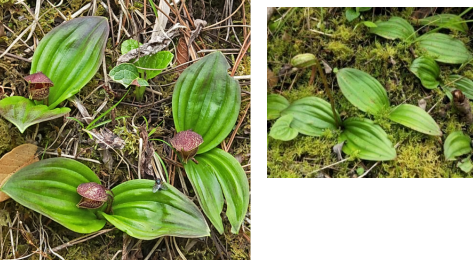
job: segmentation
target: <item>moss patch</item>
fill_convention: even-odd
[[[348,102],[339,89],[333,72],[326,75],[336,101],[336,108],[344,120],[349,117],[370,118],[380,125],[387,133],[393,144],[398,144],[396,160],[382,163],[371,171],[367,177],[472,177],[470,173],[464,173],[451,162],[446,162],[443,155],[443,141],[450,132],[458,130],[471,134],[472,126],[466,126],[453,110],[449,110],[443,115],[444,106],[442,100],[446,94],[440,89],[430,90],[423,88],[418,78],[407,69],[419,53],[415,45],[410,45],[397,40],[388,40],[369,33],[369,29],[362,25],[355,26],[362,20],[376,21],[387,20],[393,16],[399,16],[414,24],[412,17],[416,8],[376,8],[374,12],[363,12],[362,16],[351,22],[346,21],[343,8],[294,8],[290,10],[281,7],[278,13],[287,13],[278,30],[269,33],[267,46],[268,58],[268,65],[276,74],[283,65],[289,63],[290,58],[301,53],[313,53],[333,69],[350,67],[364,71],[376,78],[387,91],[391,106],[395,106],[404,103],[416,105],[422,98],[427,104],[427,109],[445,134],[442,138],[427,136],[397,124],[387,119],[387,114],[375,117],[369,115],[361,111]],[[289,142],[282,142],[268,137],[268,177],[320,177],[320,173],[312,173],[318,169],[340,161],[331,149],[337,142],[336,138],[320,137],[311,137],[301,135]],[[322,83],[317,74],[314,85],[308,85],[311,70],[301,71],[300,77],[295,79],[295,74],[288,76],[273,88],[272,92],[283,95],[291,102],[307,96],[318,96],[328,101],[328,96],[324,92]],[[373,162],[351,160],[328,168],[321,173],[327,177],[353,177],[356,169],[360,167],[367,169],[372,166]],[[439,64],[441,69],[441,78],[446,79],[448,75],[457,73],[473,80],[473,69],[471,65],[462,66],[458,65]],[[461,33],[441,30],[465,42],[470,42],[469,37]],[[438,9],[437,13],[446,13],[459,14],[465,9],[459,8]],[[417,35],[424,34],[430,28],[423,28]],[[277,14],[270,23],[278,19]],[[468,13],[465,18],[472,15]],[[268,123],[269,128],[273,122]]]

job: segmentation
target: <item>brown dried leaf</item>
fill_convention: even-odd
[[[3,156],[0,160],[0,178],[1,186],[11,176],[20,169],[30,164],[39,160],[35,155],[38,148],[36,145],[28,144],[24,144],[15,148],[11,151]],[[4,201],[10,198],[6,193],[0,192],[0,202]]]
[[[437,8],[435,7],[420,7],[422,8],[418,8],[415,12],[414,11],[411,17],[415,19],[421,19],[426,17],[434,13]]]
[[[146,174],[147,175],[154,176],[154,172],[152,164],[154,150],[151,142],[149,142],[148,137],[148,133],[145,126],[141,126],[139,129],[139,133],[140,137],[143,141],[143,148],[141,156],[141,161],[139,162],[141,165],[142,172]],[[145,175],[142,174],[143,178]]]
[[[268,88],[271,89],[275,87],[278,83],[278,78],[268,67],[267,69],[267,80]]]
[[[182,37],[181,37],[178,42],[177,51],[177,58],[176,56],[178,66],[182,64],[187,63],[189,60],[189,50],[186,42],[184,38]],[[187,64],[180,67],[180,71],[184,70],[188,65]]]

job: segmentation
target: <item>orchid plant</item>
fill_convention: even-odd
[[[62,24],[51,30],[40,42],[33,56],[30,75],[24,78],[29,84],[29,99],[21,96],[14,96],[5,98],[0,101],[0,115],[15,125],[22,133],[31,125],[61,117],[70,112],[70,108],[56,108],[59,104],[77,93],[90,81],[97,71],[104,56],[104,51],[109,32],[109,27],[106,17],[91,17],[76,18]]]

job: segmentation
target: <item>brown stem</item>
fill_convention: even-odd
[[[335,104],[334,99],[329,88],[327,80],[325,76],[318,60],[315,55],[316,62],[313,68],[316,66],[319,72],[319,74],[321,78],[324,85],[325,91],[329,98],[331,105],[333,115],[336,122],[337,127],[340,127],[342,124],[341,120],[337,115],[335,109]]]
[[[316,65],[312,66],[311,75],[309,83],[309,84],[311,87],[314,83],[316,72],[316,66],[314,66]]]
[[[105,213],[109,214],[112,213],[113,215],[112,203],[113,205],[114,197],[113,192],[111,190],[107,190],[109,191],[113,194],[109,194],[107,193],[108,198],[107,201],[107,206],[105,212]]]

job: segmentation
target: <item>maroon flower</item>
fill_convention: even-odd
[[[101,185],[94,182],[85,183],[81,184],[77,187],[77,193],[82,196],[81,201],[76,206],[80,208],[95,209],[101,207],[108,199],[110,195],[106,193],[106,189]]]
[[[171,144],[181,156],[183,163],[187,163],[188,160],[193,159],[197,152],[199,146],[203,143],[203,139],[200,135],[196,133],[191,130],[187,130],[178,133],[170,140]]]
[[[29,92],[30,98],[36,100],[41,100],[46,99],[49,95],[49,88],[53,86],[54,85],[52,81],[45,75],[41,72],[38,72],[25,77],[24,78],[29,84],[30,82]]]

